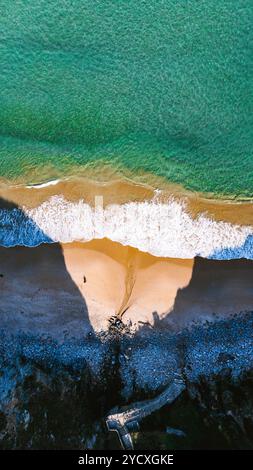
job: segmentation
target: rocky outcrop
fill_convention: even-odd
[[[139,402],[139,410],[135,416],[136,426],[129,427],[128,431],[135,448],[241,448],[253,448],[253,405],[252,336],[253,314],[249,312],[230,319],[205,325],[196,325],[189,330],[176,333],[157,328],[144,328],[133,336],[122,328],[118,334],[115,325],[111,333],[77,342],[69,340],[59,344],[48,338],[23,335],[13,337],[2,331],[0,338],[0,449],[14,449],[116,448],[120,445],[114,433],[108,433],[105,423],[107,415],[122,413],[122,406],[128,414]],[[170,397],[165,395],[176,373],[183,378],[183,387],[177,393],[178,398],[169,405]],[[142,417],[140,410],[149,410],[154,405],[151,416],[144,412]]]

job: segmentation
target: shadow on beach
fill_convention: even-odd
[[[93,331],[89,321],[88,309],[85,300],[69,274],[66,267],[62,249],[59,243],[52,243],[51,239],[41,232],[40,228],[18,207],[13,203],[0,199],[0,245],[5,245],[0,247],[0,287],[1,291],[0,304],[0,328],[5,328],[10,331],[49,335],[62,340],[64,336],[76,338],[82,338]],[[36,246],[36,239],[45,239],[46,243]],[[28,240],[32,247],[20,246],[25,237],[26,244]]]
[[[238,359],[233,359],[234,372],[244,365],[244,354],[248,353],[248,346],[240,350],[241,337],[247,338],[251,333],[248,321],[243,321],[233,328],[228,328],[228,323],[221,323],[223,307],[225,320],[229,322],[230,314],[229,309],[232,304],[231,316],[253,306],[253,262],[245,260],[219,261],[195,259],[189,283],[186,287],[177,290],[173,309],[160,317],[157,312],[153,311],[153,325],[143,324],[136,333],[129,335],[119,320],[120,329],[115,325],[114,334],[103,337],[94,333],[85,299],[67,271],[61,244],[52,242],[20,208],[9,202],[0,200],[0,243],[11,247],[0,247],[0,369],[3,385],[0,391],[0,448],[62,449],[73,448],[119,448],[119,442],[106,432],[104,425],[105,416],[112,408],[159,395],[174,379],[176,374],[183,373],[189,383],[197,380],[198,374],[207,375],[213,371],[231,367],[231,359],[237,350]],[[156,412],[152,429],[153,435],[151,441],[161,445],[169,445],[169,439],[164,439],[164,425],[161,440],[156,440],[154,434],[161,424],[161,414],[165,417],[169,407]],[[36,247],[13,246],[16,239],[21,245],[22,237],[21,228],[25,230],[26,240],[33,236],[31,245],[36,243],[36,236],[40,239],[44,237],[46,243]],[[214,325],[204,330],[197,328],[201,321],[209,320]],[[242,287],[247,295],[244,305],[239,291]],[[215,311],[215,304],[219,304],[222,308],[218,318]],[[206,428],[202,418],[201,423],[196,426],[204,432]],[[186,416],[189,411],[187,405],[185,410],[179,407],[179,412]],[[196,430],[196,440],[190,445],[194,447],[198,441],[198,431]],[[144,442],[137,438],[136,445],[141,447]],[[192,403],[187,390],[186,403]],[[209,302],[214,294],[216,302]]]
[[[189,283],[184,289],[178,289],[173,308],[167,315],[165,313],[161,319],[156,312],[153,313],[154,321],[154,328],[160,329],[164,328],[169,330],[178,331],[196,324],[227,318],[245,311],[249,311],[253,310],[253,261],[245,259],[223,260],[217,260],[207,259],[195,257],[191,278]]]

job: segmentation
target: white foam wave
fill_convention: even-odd
[[[194,220],[187,211],[185,204],[172,199],[167,203],[158,203],[156,197],[153,201],[143,202],[131,202],[120,205],[111,205],[104,208],[99,204],[94,209],[82,199],[78,202],[70,202],[59,196],[54,196],[38,207],[30,210],[23,208],[23,212],[18,209],[14,209],[10,211],[0,211],[0,223],[2,227],[0,234],[0,243],[5,246],[18,245],[34,246],[44,242],[57,242],[88,241],[94,239],[108,238],[124,245],[129,245],[157,256],[167,257],[190,258],[197,256],[218,259],[232,259],[244,257],[253,260],[253,227],[235,225],[225,222],[215,221],[202,214]]]
[[[61,180],[60,179],[56,179],[48,182],[35,184],[25,186],[27,187],[25,188],[32,189],[39,189],[44,188],[50,186],[54,186],[58,184]]]

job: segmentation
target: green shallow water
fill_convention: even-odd
[[[118,168],[131,170],[134,175],[144,171],[159,175],[190,190],[241,198],[253,197],[253,50],[253,0],[148,0],[92,0],[45,0],[2,0],[0,20],[0,176],[14,181],[23,177],[25,183],[30,172],[47,177],[78,173],[78,168],[102,160]],[[53,167],[47,175],[47,166]]]

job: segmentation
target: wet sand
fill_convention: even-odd
[[[188,260],[159,258],[105,239],[82,243],[45,245],[35,248],[18,247],[14,248],[0,248],[0,327],[15,331],[21,330],[48,334],[61,339],[65,334],[78,338],[85,337],[89,332],[107,329],[109,318],[114,315],[121,315],[124,322],[132,325],[132,331],[145,327],[179,329],[193,323],[236,314],[240,312],[253,310],[253,262],[245,260],[227,261],[217,261],[202,259]]]
[[[94,208],[96,196],[103,196],[103,205],[105,207],[111,204],[124,204],[128,202],[137,202],[150,201],[155,198],[157,202],[165,203],[172,198],[184,202],[187,211],[194,219],[200,214],[204,214],[214,220],[228,222],[235,224],[253,226],[253,217],[252,202],[248,201],[240,202],[219,200],[206,197],[200,194],[188,192],[178,185],[170,184],[162,179],[151,175],[144,175],[139,177],[139,182],[135,182],[116,176],[112,177],[111,173],[106,178],[106,172],[103,170],[101,178],[104,174],[105,181],[94,181],[88,177],[72,178],[60,181],[56,184],[48,185],[44,187],[27,187],[23,185],[14,186],[10,186],[10,182],[1,182],[0,187],[0,198],[18,205],[30,208],[35,208],[53,196],[62,196],[68,201],[75,202],[82,199]],[[155,188],[160,188],[158,194]]]

